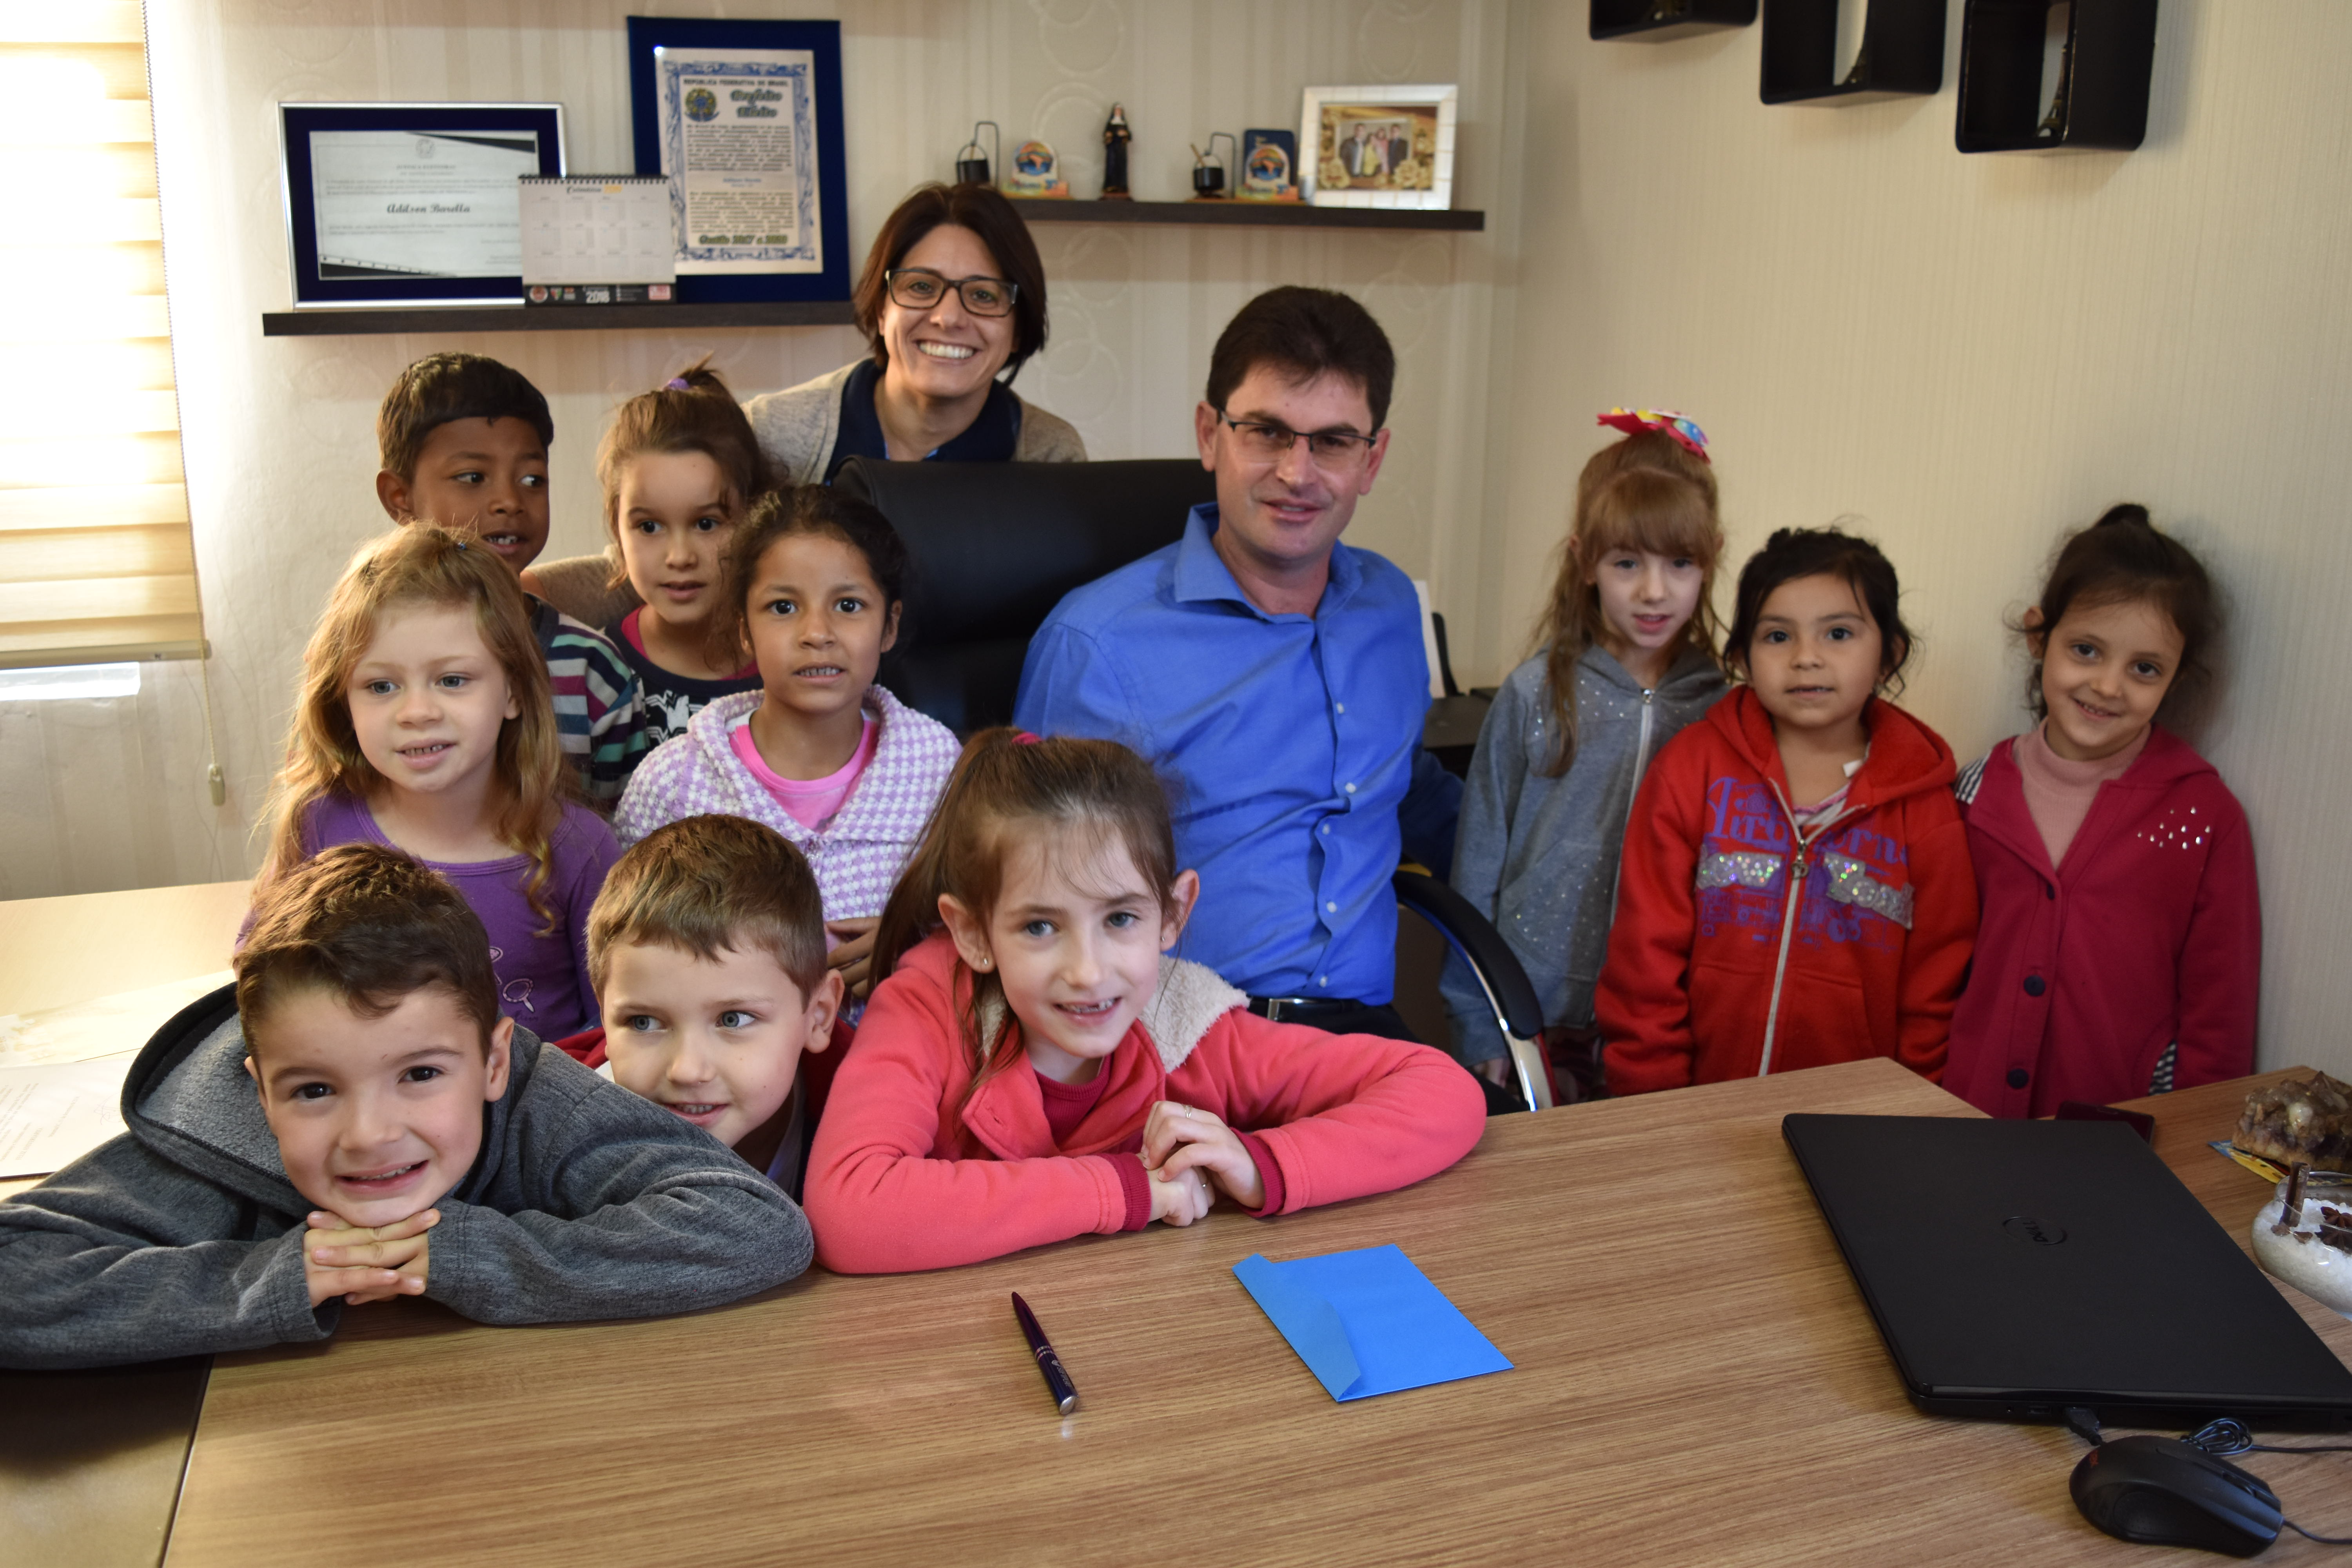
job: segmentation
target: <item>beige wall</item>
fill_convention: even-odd
[[[1527,7],[1524,206],[1515,329],[1496,348],[1508,437],[1496,458],[1507,498],[1481,563],[1486,671],[1504,668],[1537,605],[1575,470],[1598,442],[1591,416],[1613,402],[1663,404],[1694,414],[1714,438],[1736,565],[1772,529],[1859,514],[1896,562],[1924,646],[1906,700],[1968,758],[2021,726],[2018,663],[2001,621],[2030,597],[2058,533],[2120,499],[2139,499],[2205,554],[2235,609],[2222,701],[2200,740],[2248,807],[2257,836],[2267,924],[2262,1061],[2352,1067],[2352,968],[2340,958],[2352,841],[2341,805],[2352,746],[2342,715],[2352,656],[2352,542],[2344,498],[2352,491],[2352,319],[2344,173],[2352,163],[2352,9],[2335,0],[2163,0],[2148,142],[2133,154],[1960,157],[1952,144],[1960,5],[1953,0],[1945,90],[1934,99],[1839,110],[1759,105],[1756,29],[1657,46],[1591,43],[1577,3]]]
[[[154,100],[186,467],[209,630],[228,806],[210,807],[196,667],[151,666],[136,700],[0,706],[0,898],[241,876],[256,859],[249,827],[270,775],[303,639],[343,560],[385,522],[373,500],[374,406],[394,373],[421,353],[455,347],[508,359],[547,392],[555,417],[553,553],[598,546],[593,447],[613,405],[708,351],[745,394],[791,384],[856,358],[863,345],[850,329],[706,332],[630,331],[263,339],[259,316],[289,304],[274,103],[281,100],[562,100],[571,168],[599,173],[630,165],[624,19],[628,13],[839,17],[844,25],[848,195],[855,256],[909,184],[944,175],[978,117],[1055,142],[1084,193],[1099,185],[1101,125],[1118,98],[1136,128],[1131,182],[1144,199],[1189,195],[1190,141],[1253,125],[1295,125],[1309,82],[1439,80],[1463,84],[1461,204],[1496,205],[1495,109],[1504,101],[1503,5],[1476,0],[1325,0],[1279,5],[1102,0],[647,5],[644,0],[209,2],[152,6]],[[1279,281],[1327,284],[1360,294],[1390,326],[1403,362],[1395,419],[1410,431],[1360,520],[1360,535],[1468,607],[1485,471],[1479,458],[1495,240],[1483,237],[1041,226],[1036,233],[1053,284],[1053,345],[1020,376],[1022,393],[1076,422],[1097,458],[1184,455],[1213,336],[1244,299]]]

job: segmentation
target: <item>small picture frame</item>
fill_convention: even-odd
[[[1305,91],[1297,174],[1304,197],[1313,205],[1445,210],[1451,207],[1458,87],[1445,85],[1311,87]]]
[[[556,103],[282,103],[278,106],[283,189],[294,308],[520,304],[523,300],[520,178],[564,174],[562,109]]]

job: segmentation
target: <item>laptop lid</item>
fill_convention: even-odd
[[[1791,1113],[1782,1128],[1914,1402],[1932,1414],[2053,1422],[2078,1405],[2121,1424],[2190,1426],[2224,1414],[2257,1426],[2352,1426],[2352,1374],[2145,1142],[2126,1125],[2100,1122]],[[2248,1187],[2248,1222],[2261,1203]]]

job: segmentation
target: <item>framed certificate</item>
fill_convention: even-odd
[[[682,301],[845,300],[850,293],[838,22],[726,21],[631,16],[628,30],[636,170],[669,179],[677,239],[677,295]]]
[[[562,111],[556,104],[280,103],[279,109],[285,197],[295,307],[346,307],[410,303],[504,304],[521,301],[522,238],[518,180],[523,176],[558,176],[563,173]]]

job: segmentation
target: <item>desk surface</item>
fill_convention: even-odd
[[[817,1561],[1139,1561],[1171,1555],[1282,1563],[1559,1560],[1695,1563],[2139,1562],[2145,1553],[2091,1531],[2065,1492],[2080,1444],[2062,1429],[1930,1419],[1913,1411],[1778,1131],[1786,1110],[1972,1114],[1891,1062],[1874,1062],[1496,1121],[1462,1165],[1405,1192],[1263,1223],[1226,1210],[1192,1228],[1087,1239],[967,1269],[877,1280],[814,1274],[746,1304],[680,1320],[517,1331],[474,1327],[430,1303],[394,1302],[353,1312],[335,1344],[217,1359],[171,1545],[173,1568],[376,1560],[393,1550],[414,1563],[770,1563],[787,1553]],[[1517,1366],[1513,1373],[1334,1405],[1228,1272],[1252,1250],[1281,1258],[1397,1241]],[[2262,1202],[2262,1184],[2193,1143],[2228,1127],[2244,1084],[2159,1100],[2168,1154],[2234,1232]],[[2352,1506],[2329,1459],[2254,1456],[2312,1528],[2352,1532]],[[1016,1288],[1035,1306],[1083,1394],[1076,1417],[1055,1417],[1006,1301]],[[2352,1325],[2295,1298],[2339,1353],[2352,1360]],[[2273,1550],[2278,1563],[2322,1560],[2299,1539]]]

